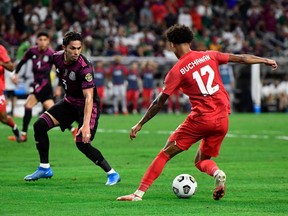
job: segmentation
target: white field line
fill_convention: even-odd
[[[263,131],[263,135],[251,134],[243,134],[246,132],[236,131],[234,132],[236,133],[229,133],[225,136],[229,138],[234,138],[253,139],[267,139],[271,138],[288,141],[288,135],[276,135],[277,131],[273,131],[273,133],[267,134]],[[97,133],[104,133],[129,134],[130,132],[130,130],[124,129],[104,129],[98,128],[97,131]],[[171,134],[174,131],[169,131],[163,130],[153,131],[141,130],[139,133],[139,134],[148,135],[152,134],[167,135],[167,136]],[[3,130],[11,130],[10,128],[2,124],[0,124],[0,131]],[[33,127],[29,127],[30,131],[32,128]],[[59,128],[54,128],[56,131],[56,129],[59,130]]]

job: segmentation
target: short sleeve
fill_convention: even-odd
[[[94,80],[94,74],[93,67],[89,62],[89,65],[87,67],[83,68],[81,75],[82,79],[82,89],[94,88],[95,87]]]
[[[2,46],[0,44],[0,60],[5,63],[11,61],[11,60],[8,54],[6,49]]]
[[[174,70],[173,72],[173,69],[169,71],[164,81],[164,85],[163,92],[164,93],[168,95],[171,95],[175,90],[176,89],[177,89],[180,84],[181,80],[180,79],[180,74],[175,72]]]

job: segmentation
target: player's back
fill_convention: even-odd
[[[192,106],[193,115],[200,116],[206,116],[227,115],[230,111],[230,104],[228,95],[224,88],[218,68],[219,64],[226,64],[228,61],[229,55],[218,52],[212,51],[201,52],[195,51],[190,51],[179,59],[179,60],[169,72],[165,81],[165,82],[171,83],[173,89],[179,88],[184,93],[189,96],[189,99]]]

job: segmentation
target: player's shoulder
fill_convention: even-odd
[[[78,62],[78,64],[83,68],[85,68],[93,65],[92,64],[83,54],[80,54],[80,55],[77,62]]]
[[[55,53],[54,49],[51,47],[50,46],[47,50],[47,54],[48,53],[52,55]]]

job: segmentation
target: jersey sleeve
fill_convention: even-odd
[[[2,46],[0,46],[0,61],[4,62],[5,63],[10,62],[8,61],[12,61],[11,60],[8,54],[6,49]]]
[[[16,68],[15,73],[17,74],[20,70],[21,68],[28,60],[29,59],[32,57],[31,53],[31,49],[28,49],[25,53],[23,57],[17,65]]]
[[[169,71],[164,81],[164,85],[163,92],[164,93],[168,95],[171,95],[175,90],[176,89],[177,89],[181,81],[180,76],[180,74],[179,73],[175,73],[178,71],[174,71],[173,69]]]
[[[94,82],[94,78],[93,73],[94,75],[93,67],[91,63],[89,63],[87,67],[83,68],[81,75],[82,79],[82,89],[94,88],[95,86]]]
[[[210,55],[211,53],[212,55],[213,56],[215,60],[217,60],[219,65],[223,64],[227,64],[229,60],[229,55],[228,53],[224,53],[216,51],[210,51]]]

